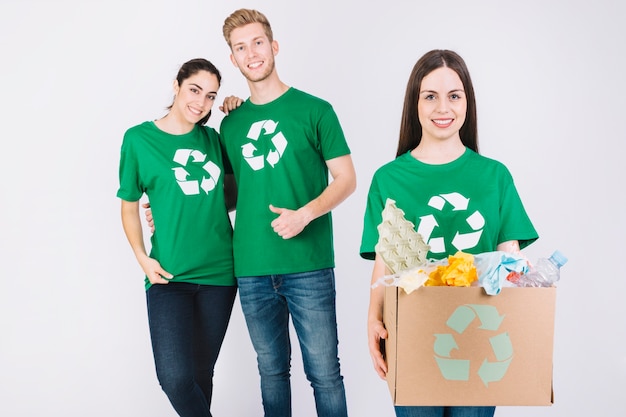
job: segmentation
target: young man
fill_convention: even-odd
[[[329,103],[284,84],[276,73],[275,60],[279,48],[267,18],[257,10],[241,9],[231,14],[224,22],[223,34],[231,49],[231,60],[247,80],[251,96],[238,109],[223,119],[220,129],[222,143],[231,162],[238,188],[238,198],[234,230],[235,273],[239,287],[240,299],[252,342],[257,354],[265,417],[291,416],[289,318],[291,316],[302,352],[305,373],[313,388],[318,416],[333,417],[347,416],[345,392],[339,364],[335,301],[334,262],[331,211],[356,189],[356,177],[348,146],[336,114]],[[333,180],[329,184],[329,170]]]

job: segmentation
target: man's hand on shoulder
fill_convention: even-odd
[[[226,115],[228,115],[231,111],[236,109],[237,108],[242,104],[244,100],[236,96],[231,96],[225,97],[223,104],[218,108]]]

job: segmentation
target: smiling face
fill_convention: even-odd
[[[211,109],[216,98],[219,87],[219,82],[217,76],[209,71],[201,70],[190,76],[184,80],[180,86],[176,80],[174,83],[175,98],[171,109],[171,113],[178,118],[191,124],[195,124],[207,115]]]
[[[248,81],[253,82],[259,82],[265,80],[273,74],[275,74],[275,63],[274,58],[278,51],[278,43],[275,41],[270,41],[260,23],[252,23],[232,30],[230,37],[231,53],[230,57],[233,64],[238,68]]]
[[[417,105],[419,121],[422,127],[422,141],[442,141],[450,139],[456,139],[460,141],[459,131],[464,124],[467,110],[467,102],[463,84],[458,74],[453,70],[447,67],[441,67],[434,70],[424,77],[421,83]]]

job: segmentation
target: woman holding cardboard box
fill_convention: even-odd
[[[475,254],[497,250],[515,252],[535,241],[538,236],[524,208],[508,169],[501,163],[478,154],[476,105],[472,83],[464,60],[454,52],[446,50],[434,50],[427,53],[417,61],[410,76],[406,91],[396,159],[378,169],[372,180],[368,196],[360,253],[363,258],[374,260],[372,284],[387,273],[382,257],[376,254],[375,247],[379,237],[377,227],[381,222],[383,209],[388,198],[393,199],[409,221],[413,222],[430,248],[428,258],[442,259],[459,251]],[[380,348],[380,342],[388,336],[382,319],[384,288],[379,286],[371,290],[368,318],[368,343],[374,367],[381,378],[386,379],[387,365]],[[492,417],[496,407],[395,406],[397,417]]]

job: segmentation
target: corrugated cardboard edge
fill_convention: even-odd
[[[396,404],[396,381],[397,369],[396,365],[397,351],[397,330],[398,322],[397,318],[398,310],[398,295],[399,287],[387,287],[385,291],[385,297],[383,311],[383,319],[384,323],[395,323],[395,326],[386,328],[388,335],[384,343],[385,351],[385,358],[388,368],[386,378],[393,403]],[[390,362],[394,366],[389,367]]]

